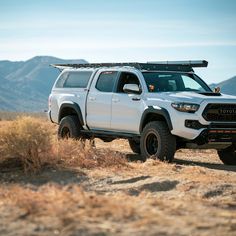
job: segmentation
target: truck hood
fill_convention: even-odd
[[[223,103],[236,103],[236,96],[229,95],[223,94],[217,95],[213,93],[206,93],[188,92],[162,92],[158,93],[149,93],[148,96],[148,100],[163,100],[173,102],[182,102],[200,104],[203,102]]]

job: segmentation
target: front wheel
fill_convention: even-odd
[[[229,147],[225,149],[220,150],[216,151],[218,152],[218,155],[220,159],[224,164],[229,165],[236,165],[236,144],[234,144]]]
[[[141,135],[140,147],[141,149],[141,154],[144,158],[148,158],[153,157],[163,161],[171,162],[173,160],[176,149],[176,141],[175,137],[171,134],[166,123],[162,121],[154,121],[149,123],[145,126]]]
[[[63,139],[73,138],[76,139],[80,137],[80,132],[81,128],[77,116],[74,116],[70,115],[62,118],[59,124],[58,133],[58,138]]]

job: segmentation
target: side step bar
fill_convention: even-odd
[[[98,137],[105,138],[122,138],[126,139],[135,138],[140,138],[140,135],[136,134],[133,134],[121,132],[106,131],[96,130],[80,130],[82,131],[80,132],[86,136],[91,137],[96,137],[100,138]]]

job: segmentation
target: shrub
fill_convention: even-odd
[[[20,158],[23,164],[24,172],[37,172],[41,169],[42,165],[41,159],[44,155],[48,155],[47,153],[52,145],[50,141],[51,135],[50,130],[46,125],[46,123],[44,123],[38,119],[30,117],[22,117],[17,119],[14,121],[8,122],[4,122],[0,124],[0,158]]]
[[[0,122],[0,160],[6,159],[13,162],[10,166],[19,166],[19,159],[23,166],[23,168],[25,173],[35,173],[40,171],[44,165],[65,167],[77,167],[90,169],[100,167],[104,168],[109,167],[119,168],[122,167],[129,167],[125,156],[119,152],[112,151],[108,149],[101,149],[103,148],[96,149],[89,141],[68,139],[69,140],[57,140],[54,127],[46,122],[32,117],[25,116],[12,121],[4,121]]]
[[[57,158],[61,163],[61,165],[65,166],[69,166],[85,168],[89,169],[93,168],[102,167],[111,167],[120,168],[121,166],[125,167],[129,167],[125,156],[118,152],[112,151],[108,149],[97,149],[92,146],[89,142],[81,141],[70,139],[66,140],[59,140],[56,145],[53,145],[54,149],[53,152],[53,156],[57,156]]]

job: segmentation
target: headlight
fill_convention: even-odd
[[[172,107],[181,112],[185,112],[192,113],[196,112],[199,108],[199,105],[198,104],[184,103],[172,103],[172,105],[171,103]]]

